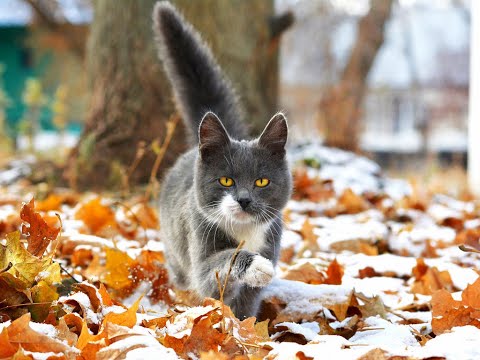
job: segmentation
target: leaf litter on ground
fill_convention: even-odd
[[[480,254],[480,206],[473,201],[464,201],[437,194],[428,197],[418,194],[404,181],[386,178],[375,163],[346,152],[310,145],[294,149],[290,154],[294,167],[295,192],[284,213],[285,228],[276,279],[264,290],[262,308],[258,317],[240,320],[219,300],[198,298],[194,294],[176,289],[169,285],[156,208],[134,197],[122,202],[104,194],[80,194],[55,188],[42,199],[32,200],[30,187],[22,188],[13,184],[0,191],[0,358],[51,359],[120,359],[124,358],[201,359],[318,359],[326,357],[344,359],[480,359],[480,348],[476,345],[480,336]]]

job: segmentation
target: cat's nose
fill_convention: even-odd
[[[240,205],[241,206],[243,210],[245,210],[251,202],[251,199],[246,197],[244,198],[240,198],[237,200]]]

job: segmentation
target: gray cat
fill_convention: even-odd
[[[224,295],[224,300],[239,318],[257,315],[261,291],[272,279],[279,254],[282,229],[281,211],[288,201],[291,191],[291,176],[286,160],[285,147],[288,131],[286,119],[281,112],[275,115],[258,138],[251,140],[241,140],[247,137],[246,127],[243,122],[238,99],[231,86],[214,59],[208,47],[189,23],[167,2],[158,2],[153,10],[154,30],[161,60],[173,88],[177,104],[187,125],[198,145],[179,158],[164,180],[160,198],[160,214],[169,274],[174,284],[179,288],[193,290],[203,297],[219,297],[216,275],[218,271],[222,284],[229,270],[232,258],[240,242],[244,240],[244,245],[236,256]]]

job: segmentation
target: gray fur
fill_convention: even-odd
[[[217,271],[223,283],[235,251],[240,241],[245,240],[245,244],[239,252],[233,265],[224,298],[239,318],[257,315],[261,289],[270,281],[279,256],[282,227],[281,211],[289,199],[291,190],[291,178],[285,155],[285,146],[288,130],[284,115],[279,113],[272,118],[259,138],[252,140],[234,140],[245,136],[244,126],[237,109],[238,103],[229,83],[224,77],[209,50],[192,27],[183,19],[169,3],[160,2],[155,5],[154,18],[160,56],[171,81],[181,110],[193,132],[198,132],[198,146],[181,156],[165,178],[160,197],[161,223],[169,273],[174,284],[180,288],[193,290],[203,297],[219,297],[216,275]],[[236,181],[232,187],[223,187],[218,180],[222,177],[228,177]],[[271,181],[268,186],[261,188],[254,184],[258,178],[267,178]],[[214,111],[204,114],[206,108]]]
[[[187,123],[187,128],[193,130],[192,134],[193,142],[197,143],[196,133],[203,115],[208,111],[212,111],[222,119],[224,125],[231,136],[240,139],[247,137],[247,127],[243,121],[239,121],[244,117],[236,94],[228,79],[224,76],[209,49],[200,36],[175,8],[168,1],[156,2],[153,13],[154,30],[159,56],[162,60],[167,75],[172,85],[177,105]]]

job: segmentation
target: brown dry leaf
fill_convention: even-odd
[[[295,355],[298,360],[314,360],[314,358],[309,356],[306,356],[304,352],[300,351],[295,354]]]
[[[445,226],[452,228],[457,232],[461,231],[464,227],[464,220],[458,218],[452,217],[448,217],[444,219],[443,219],[440,225]]]
[[[81,333],[84,320],[79,314],[75,313],[68,313],[61,318],[67,325],[72,332],[79,336]]]
[[[190,353],[199,354],[202,352],[217,351],[227,337],[227,335],[223,333],[218,329],[214,328],[214,325],[220,322],[223,316],[215,309],[206,314],[201,316],[194,321],[191,333],[184,345],[183,352],[185,355]]]
[[[82,248],[84,247],[79,247],[75,249],[74,250],[71,257],[71,262],[74,267],[78,266],[83,267],[87,267],[92,261],[94,256],[93,251],[92,249]]]
[[[103,205],[100,198],[96,198],[86,203],[82,204],[75,214],[75,218],[83,221],[93,234],[97,234],[103,229],[109,226],[115,226],[115,215],[113,211],[110,207]]]
[[[93,285],[86,282],[82,282],[74,285],[75,290],[80,291],[86,294],[88,297],[90,301],[91,307],[92,308],[94,312],[98,312],[99,309],[102,304],[102,299],[100,294],[97,288]]]
[[[369,206],[368,202],[361,196],[356,194],[350,189],[346,189],[343,193],[338,200],[338,206],[341,213],[353,214],[361,212],[367,210]]]
[[[305,262],[299,266],[291,267],[284,273],[283,278],[288,280],[292,280],[299,281],[310,284],[322,284],[326,281],[324,274],[316,268],[313,264],[309,262]]]
[[[147,204],[142,202],[131,207],[130,211],[126,213],[127,218],[134,223],[138,222],[138,225],[144,228],[159,229],[159,222],[157,212]]]
[[[306,199],[312,201],[316,202],[325,200],[330,198],[335,195],[333,188],[330,181],[324,182],[317,178],[310,178],[306,169],[298,168],[294,173],[293,177],[294,185],[293,184],[294,192],[291,198],[298,200]]]
[[[152,329],[162,328],[166,326],[167,323],[171,317],[169,316],[165,316],[167,317],[163,317],[147,320],[143,319],[141,325],[144,327]]]
[[[35,206],[33,197],[32,200],[27,204],[25,203],[22,207],[20,215],[22,220],[28,223],[28,225],[23,224],[22,229],[22,233],[26,235],[28,244],[27,250],[32,254],[36,256],[42,256],[51,241],[56,239],[60,230],[60,228],[51,227],[42,217],[39,213],[34,210]]]
[[[358,275],[360,279],[375,277],[381,276],[381,274],[377,273],[375,269],[371,267],[368,266],[363,269],[360,269],[359,271],[359,275]]]
[[[417,265],[412,269],[412,273],[416,280],[412,285],[411,290],[413,293],[417,293],[425,295],[431,295],[436,291],[441,289],[445,289],[449,291],[453,291],[453,284],[452,280],[448,271],[440,271],[435,267],[429,268],[424,261],[422,257],[417,260]]]
[[[359,252],[369,256],[377,256],[379,253],[378,247],[365,242],[359,242]]]
[[[432,296],[431,304],[432,306],[432,329],[435,334],[438,335],[456,326],[460,326],[471,325],[480,328],[480,277],[472,284],[468,285],[462,293],[462,300],[458,301],[454,300],[450,293],[443,289],[436,292]]]
[[[429,267],[426,264],[423,258],[418,258],[416,261],[417,264],[416,265],[413,269],[412,267],[412,274],[415,278],[417,280],[421,280],[421,279],[426,273]]]
[[[329,265],[326,272],[327,273],[327,277],[325,281],[325,284],[336,285],[341,285],[344,272],[343,267],[338,263],[336,259],[334,259]]]
[[[70,330],[66,322],[63,318],[60,318],[57,326],[56,327],[58,334],[59,339],[65,340],[69,346],[75,346],[73,345],[77,343],[78,338],[77,334],[71,331]]]
[[[324,306],[328,308],[328,309],[334,312],[336,317],[339,321],[343,321],[347,316],[348,309],[351,307],[355,307],[358,308],[359,306],[358,302],[353,292],[354,291],[352,291],[345,302],[333,304],[328,304]]]
[[[314,228],[311,224],[307,218],[303,224],[300,233],[302,235],[303,239],[307,244],[308,249],[313,250],[314,250],[318,249],[318,245],[317,241],[318,237],[314,233]]]
[[[361,293],[355,293],[355,296],[363,302],[363,304],[357,306],[361,312],[363,319],[372,316],[378,316],[378,315],[382,318],[387,319],[387,311],[385,306],[380,296],[376,295],[370,298],[366,296]]]
[[[475,228],[471,229],[466,229],[458,233],[455,239],[455,243],[459,245],[466,245],[475,249],[480,250],[480,228]]]
[[[73,349],[61,341],[40,333],[37,333],[29,327],[31,317],[29,313],[27,313],[10,324],[10,325],[7,329],[10,342],[20,345],[23,349],[34,352],[50,352],[63,353],[67,357],[74,357],[75,353]]]
[[[216,352],[216,351],[211,350],[207,352],[201,352],[200,355],[200,360],[229,360],[229,359],[228,355],[221,353]]]

